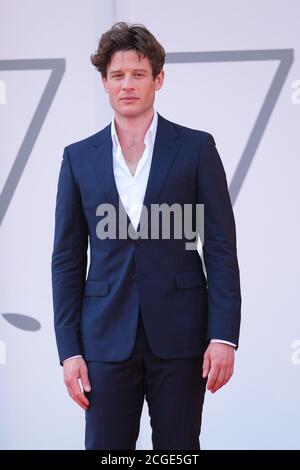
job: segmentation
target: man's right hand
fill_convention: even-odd
[[[80,406],[86,411],[89,405],[89,401],[84,394],[83,391],[90,392],[91,388],[88,376],[88,371],[86,363],[82,357],[66,359],[63,363],[64,382],[65,382],[68,392],[71,398]]]

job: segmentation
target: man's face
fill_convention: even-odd
[[[116,114],[126,117],[136,117],[141,115],[151,109],[153,105],[155,97],[155,92],[160,89],[163,83],[164,73],[162,70],[154,80],[151,65],[149,59],[146,57],[139,58],[135,50],[129,50],[125,51],[118,51],[113,54],[111,61],[107,69],[107,78],[102,80],[105,90],[109,95],[110,103]]]

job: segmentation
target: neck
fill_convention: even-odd
[[[116,130],[120,143],[133,144],[137,142],[143,141],[146,133],[149,128],[154,115],[154,110],[152,106],[151,108],[142,114],[142,115],[130,117],[121,115],[116,112],[115,115],[115,124]]]

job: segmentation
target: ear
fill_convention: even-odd
[[[106,78],[100,78],[102,79],[102,83],[105,91],[107,93],[109,93],[109,89],[108,87]]]
[[[155,79],[156,83],[155,88],[156,90],[160,90],[162,87],[164,81],[165,73],[163,69],[162,69]]]

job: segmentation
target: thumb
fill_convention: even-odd
[[[204,355],[203,366],[203,378],[206,378],[208,375],[210,368],[210,359],[208,354],[206,354]]]
[[[80,372],[81,380],[84,391],[89,392],[91,391],[91,387],[88,376],[87,368],[85,367],[81,367]]]

